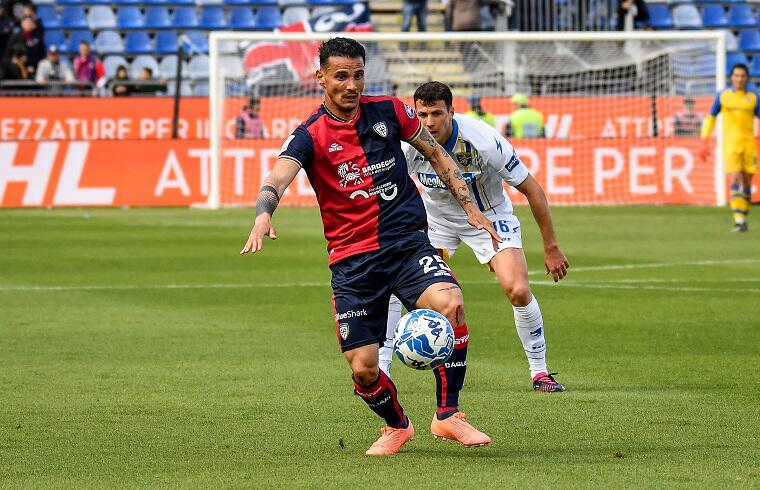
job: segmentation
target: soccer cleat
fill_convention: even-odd
[[[381,436],[364,454],[378,456],[396,454],[402,446],[413,438],[414,434],[414,429],[412,423],[408,420],[408,428],[393,428],[387,425],[381,429]]]
[[[735,232],[746,232],[748,231],[748,227],[746,222],[744,223],[735,223],[735,224],[732,231]]]
[[[466,447],[471,447],[484,446],[491,443],[491,438],[487,435],[479,431],[466,421],[465,413],[457,412],[443,420],[439,420],[435,415],[431,423],[431,431],[435,439],[455,441]]]
[[[558,373],[540,373],[533,378],[533,387],[534,391],[543,392],[564,392],[565,390],[564,386],[556,381],[553,376]]]

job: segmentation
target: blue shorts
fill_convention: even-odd
[[[408,310],[413,310],[418,299],[429,286],[436,283],[449,283],[459,286],[448,266],[430,243],[425,233],[406,236],[378,251],[355,255],[330,266],[332,273],[332,283],[337,335],[342,352],[372,344],[383,344],[386,336],[389,299],[392,294],[396,295]]]

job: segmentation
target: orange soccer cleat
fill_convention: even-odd
[[[396,454],[402,446],[413,438],[414,434],[414,429],[410,420],[407,428],[393,428],[387,425],[381,429],[381,436],[364,454],[378,456]]]
[[[457,412],[443,420],[440,420],[434,415],[431,425],[431,432],[436,439],[451,440],[456,441],[466,447],[471,447],[484,446],[491,443],[491,438],[487,435],[479,431],[469,423],[467,422],[464,412]]]

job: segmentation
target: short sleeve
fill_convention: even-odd
[[[403,141],[411,142],[416,137],[421,129],[421,123],[416,114],[413,108],[404,103],[400,100],[394,97],[392,100],[397,119],[400,127],[400,136]]]
[[[304,126],[300,125],[294,131],[285,141],[282,146],[279,158],[289,159],[293,161],[306,170],[311,165],[314,155],[314,147],[313,140],[310,133],[306,130]]]
[[[510,186],[514,187],[525,181],[529,174],[527,167],[520,159],[512,145],[502,136],[495,131],[492,132],[492,141],[486,143],[486,150],[487,164],[491,166]]]

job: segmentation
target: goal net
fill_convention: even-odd
[[[286,137],[317,108],[323,97],[314,77],[319,42],[337,35],[355,37],[367,49],[365,94],[392,94],[412,105],[411,97],[418,85],[434,79],[448,84],[453,91],[455,112],[475,111],[509,139],[554,204],[724,204],[725,184],[718,151],[702,159],[699,129],[717,91],[726,81],[725,46],[722,32],[696,32],[576,33],[332,33],[213,32],[210,37],[210,105],[211,183],[208,202],[210,207],[253,205],[263,179],[271,169]],[[307,206],[317,204],[307,178],[302,171],[283,199],[283,205]],[[507,189],[515,203],[524,202],[518,192]]]

